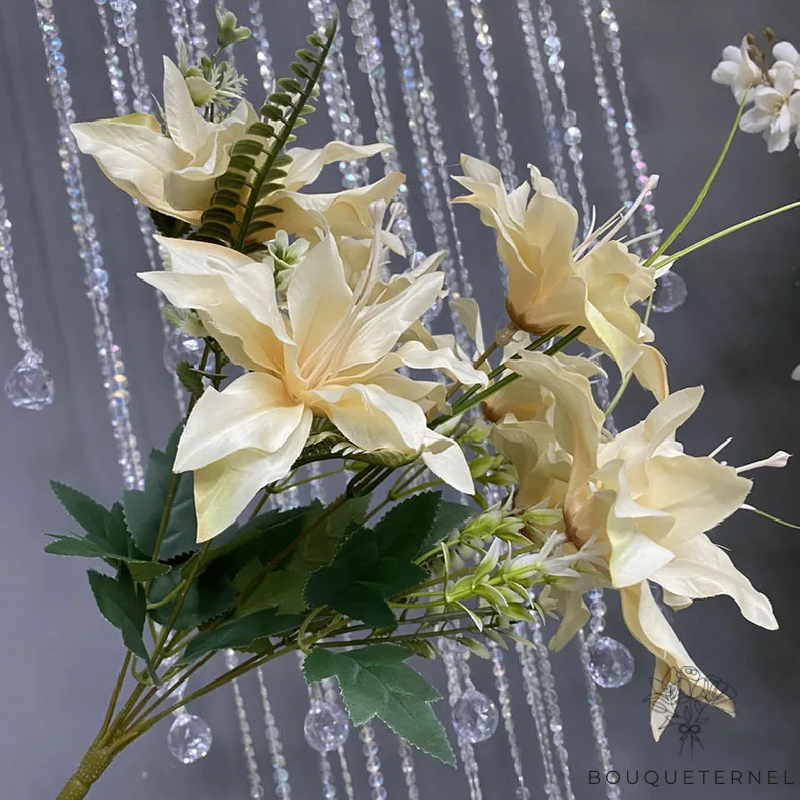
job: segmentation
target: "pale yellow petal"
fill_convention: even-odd
[[[729,596],[737,603],[744,617],[753,623],[769,630],[776,630],[778,626],[770,601],[764,594],[756,591],[749,580],[736,569],[728,555],[705,535],[700,535],[676,549],[675,559],[652,575],[653,580],[663,586],[666,591],[690,598],[706,598],[724,594]]]
[[[409,341],[402,345],[395,353],[408,368],[422,370],[441,370],[450,377],[466,385],[473,385],[488,386],[488,378],[485,373],[474,368],[469,361],[461,358],[452,350],[446,348],[428,349],[421,342]]]
[[[240,450],[194,473],[194,491],[198,522],[198,542],[208,541],[229,527],[247,506],[261,488],[286,476],[302,451],[309,434],[313,417],[310,411],[306,411],[297,427],[280,450],[272,453],[256,450]]]
[[[239,451],[255,449],[268,453],[273,453],[285,446],[287,440],[298,426],[305,412],[304,408],[289,397],[282,381],[268,374],[251,372],[236,379],[220,392],[208,386],[192,411],[180,440],[175,463],[175,472],[196,471]]]
[[[287,190],[295,191],[315,181],[325,166],[340,161],[355,161],[362,160],[392,149],[390,145],[379,143],[368,145],[353,145],[340,141],[332,141],[320,149],[313,150],[299,147],[288,149],[287,154],[292,158],[292,162],[287,169],[287,175],[283,182]]]
[[[474,494],[474,487],[468,463],[462,450],[457,442],[434,431],[429,430],[425,432],[424,447],[421,458],[430,471],[450,486],[463,494],[470,496]]]
[[[485,346],[479,306],[477,302],[473,298],[463,297],[451,297],[448,301],[451,307],[456,313],[464,326],[471,339],[475,342],[477,353],[483,353],[486,348]]]
[[[212,124],[204,120],[193,102],[187,85],[179,69],[168,57],[164,56],[163,60],[164,72],[164,109],[167,127],[172,141],[184,152],[194,154],[203,148],[214,129]]]

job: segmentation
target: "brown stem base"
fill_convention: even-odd
[[[113,754],[110,750],[93,745],[84,756],[74,774],[67,782],[57,796],[56,800],[81,800],[86,797],[92,786],[109,766],[113,758]]]

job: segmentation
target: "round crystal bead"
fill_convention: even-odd
[[[611,637],[603,636],[589,642],[589,654],[590,658],[589,671],[594,682],[603,688],[619,688],[629,683],[633,676],[635,665],[633,656],[626,646]]]
[[[5,382],[5,392],[8,398],[14,406],[31,410],[40,410],[54,401],[54,385],[50,373],[44,368],[40,354],[35,351],[29,351],[14,367],[9,374]]]
[[[174,372],[180,362],[187,362],[194,367],[198,366],[204,346],[202,339],[189,336],[179,329],[175,328],[170,333],[165,342],[163,354],[164,366],[170,373]]]
[[[210,727],[201,717],[184,712],[173,721],[168,734],[168,748],[175,758],[185,764],[193,763],[205,757],[209,752],[212,742],[212,733]]]
[[[343,745],[348,738],[349,730],[349,721],[344,711],[336,705],[329,702],[315,701],[304,719],[304,733],[306,740],[311,747],[321,753],[332,751]]]
[[[658,281],[655,292],[653,302],[653,310],[662,313],[668,313],[673,311],[683,305],[686,300],[688,292],[684,279],[676,273],[670,271],[663,275]]]
[[[497,706],[490,698],[474,689],[470,689],[463,693],[453,708],[453,726],[460,738],[472,743],[482,742],[490,738],[495,732],[498,726],[499,716]]]

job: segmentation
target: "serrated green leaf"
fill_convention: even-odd
[[[191,630],[223,614],[233,606],[237,593],[235,588],[225,576],[202,573],[192,582],[173,628],[180,631]],[[151,586],[150,599],[151,603],[158,603],[177,587],[183,579],[180,569],[172,569],[169,573],[156,579]],[[163,626],[169,622],[178,602],[177,598],[164,605],[150,611],[150,617]]]
[[[203,383],[202,378],[191,364],[185,361],[180,361],[176,368],[176,374],[184,388],[191,394],[201,394],[203,390]]]
[[[116,567],[123,560],[127,565],[134,581],[146,581],[167,573],[170,569],[169,565],[129,557],[121,555],[93,542],[87,538],[68,536],[53,536],[54,540],[45,547],[46,553],[74,557],[99,558]]]
[[[87,534],[90,539],[99,542],[105,542],[106,536],[106,524],[109,511],[90,497],[64,484],[51,480],[51,489],[65,509]]]
[[[377,716],[400,737],[432,756],[452,766],[457,765],[444,728],[434,714],[430,703],[441,698],[438,691],[405,662],[413,653],[408,649],[390,644],[377,644],[339,654],[323,648],[316,648],[304,661],[303,670],[308,684],[332,677],[337,677],[345,705],[355,725],[362,725]]]
[[[466,521],[475,514],[474,509],[459,503],[443,501],[440,505],[434,522],[417,555],[417,557],[427,552],[448,536],[455,530],[460,529]]]
[[[277,80],[277,85],[284,91],[288,93],[295,93],[300,94],[302,91],[302,87],[295,78],[281,78]]]
[[[171,435],[166,452],[152,451],[147,467],[144,491],[129,490],[124,493],[124,512],[126,522],[139,549],[148,557],[152,557],[158,536],[167,497],[173,478],[172,468],[174,463],[181,431],[180,425]],[[176,477],[177,487],[158,555],[160,560],[167,561],[195,549],[197,525],[193,493],[193,474],[185,473]]]
[[[303,537],[299,545],[287,560],[285,566],[269,573],[237,613],[241,616],[266,608],[277,607],[281,613],[292,614],[306,610],[304,591],[310,576],[333,561],[337,551],[348,534],[353,523],[361,522],[367,513],[369,497],[350,499],[321,523],[315,525],[316,519],[326,511],[320,507],[303,519],[302,524],[309,533]]]
[[[212,631],[200,634],[191,640],[182,658],[182,663],[188,663],[207,653],[227,648],[242,649],[250,647],[255,641],[286,632],[300,626],[305,618],[304,614],[294,615],[281,615],[273,608],[235,620]]]
[[[264,105],[260,110],[261,116],[266,117],[271,120],[281,122],[283,121],[283,115],[280,110],[270,105]]]
[[[235,143],[231,152],[233,157],[243,155],[245,156],[258,157],[262,155],[264,151],[264,143],[250,139],[240,139]]]
[[[126,566],[122,564],[117,579],[92,570],[88,572],[90,585],[101,614],[113,625],[121,631],[124,643],[131,652],[149,664],[149,657],[142,636],[146,613],[146,599],[143,587],[134,583]]]
[[[290,70],[296,75],[301,78],[305,80],[310,80],[310,75],[307,69],[303,65],[293,61],[290,65]]]
[[[273,223],[265,220],[260,220],[255,222],[248,226],[248,230],[250,235],[252,235],[263,231],[273,229],[277,226]]]
[[[267,123],[259,122],[255,122],[248,127],[247,132],[248,135],[254,135],[269,139],[275,135],[275,131],[273,127]]]
[[[413,562],[434,525],[442,502],[440,493],[426,492],[414,496],[396,506],[373,529],[357,528],[343,545],[330,565],[311,576],[305,595],[311,608],[325,605],[374,627],[389,627],[395,623],[395,617],[385,600],[406,590],[423,581],[428,573]]]

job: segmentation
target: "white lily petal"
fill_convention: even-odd
[[[324,167],[335,162],[362,160],[392,149],[390,145],[380,143],[376,144],[356,146],[340,141],[332,141],[320,149],[313,150],[299,147],[288,149],[287,154],[293,159],[287,170],[287,175],[283,182],[286,189],[290,191],[295,191],[315,181],[319,176]]]
[[[455,311],[465,328],[471,339],[475,342],[476,348],[478,353],[483,353],[486,349],[484,339],[480,314],[480,308],[477,302],[473,298],[463,297],[451,297],[449,300],[450,307]]]
[[[198,542],[204,542],[215,537],[233,523],[262,487],[286,476],[301,453],[310,432],[313,415],[308,409],[303,415],[298,426],[280,450],[270,454],[259,450],[240,450],[194,473],[194,490],[198,521]]]
[[[164,74],[163,90],[164,94],[164,108],[167,125],[171,138],[180,149],[187,153],[195,153],[205,146],[213,126],[204,120],[193,103],[189,89],[180,70],[168,57],[164,56],[163,60]]]
[[[470,362],[461,358],[454,352],[446,348],[430,350],[423,344],[417,341],[410,341],[403,344],[396,352],[397,357],[408,367],[412,369],[429,370],[441,370],[454,379],[466,385],[479,385],[484,387],[488,385],[488,378],[485,373],[472,367]]]
[[[475,491],[467,460],[458,443],[434,431],[428,430],[424,434],[423,451],[421,457],[426,466],[437,476],[450,486],[466,495],[472,496]]]
[[[233,381],[221,392],[208,386],[192,411],[181,437],[175,462],[175,472],[195,471],[238,451],[252,449],[273,453],[284,447],[288,439],[298,426],[305,412],[305,408],[289,397],[282,381],[266,373],[248,373]]]

